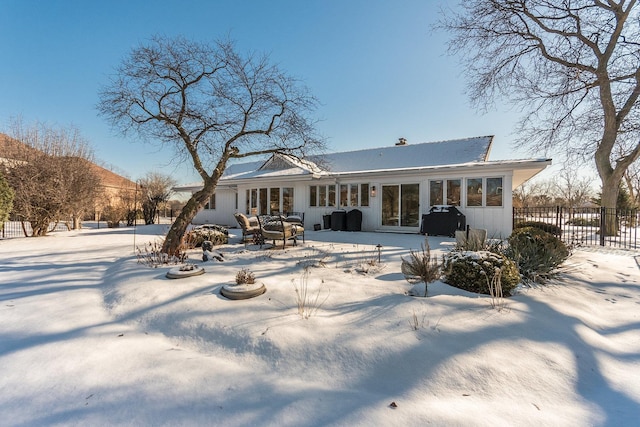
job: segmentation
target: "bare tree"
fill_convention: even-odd
[[[189,223],[213,193],[230,159],[280,152],[302,155],[310,149],[319,148],[323,145],[315,135],[313,123],[307,115],[315,109],[316,101],[300,83],[289,77],[269,62],[267,57],[254,55],[242,56],[236,53],[233,43],[224,41],[210,45],[187,40],[180,37],[173,39],[154,37],[148,44],[135,48],[119,67],[116,74],[101,92],[98,110],[118,129],[124,133],[133,132],[144,138],[169,144],[181,155],[189,159],[204,182],[203,189],[193,194],[168,232],[162,250],[170,254],[176,253]]]
[[[139,180],[141,191],[141,195],[143,215],[146,224],[154,224],[158,211],[159,205],[168,201],[172,193],[172,189],[176,184],[175,180],[169,176],[154,172],[150,172],[143,178]]]
[[[0,163],[0,230],[4,229],[4,224],[8,219],[13,207],[14,192],[9,185],[2,172]]]
[[[574,163],[569,161],[564,164],[563,169],[558,173],[552,182],[552,186],[555,194],[561,202],[561,204],[569,208],[574,208],[579,207],[589,201],[593,197],[592,180],[587,177],[580,177]]]
[[[539,206],[544,205],[545,198],[549,197],[551,184],[547,181],[530,181],[521,185],[513,191],[513,201],[514,207],[522,207]]]
[[[638,161],[637,161],[632,164],[629,167],[625,172],[624,177],[624,182],[626,185],[629,195],[631,204],[636,208],[640,207],[640,165]]]
[[[467,0],[460,3],[460,12],[447,13],[438,26],[454,33],[449,45],[451,52],[461,54],[469,81],[470,97],[473,103],[482,108],[490,108],[499,95],[522,108],[524,114],[519,126],[519,143],[526,143],[536,150],[554,148],[578,153],[594,159],[603,187],[602,205],[615,209],[619,185],[625,171],[640,155],[640,119],[638,98],[640,94],[640,41],[639,14],[636,0],[566,0],[560,1],[538,0]],[[616,230],[614,221],[606,227],[605,232],[612,235]],[[615,147],[620,148],[621,155],[613,157]]]
[[[99,188],[99,178],[87,164],[92,155],[90,148],[77,129],[71,128],[56,128],[39,123],[25,127],[20,120],[15,120],[12,126],[12,137],[3,141],[3,155],[10,160],[6,169],[7,180],[15,192],[13,212],[23,221],[23,228],[25,235],[29,234],[25,226],[25,221],[31,224],[31,236],[41,236],[47,234],[51,223],[71,219],[77,225],[85,212],[93,209],[96,195]]]

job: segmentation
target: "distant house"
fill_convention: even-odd
[[[408,144],[403,138],[394,146],[328,154],[300,159],[286,155],[276,154],[265,161],[229,165],[220,181],[215,194],[194,219],[194,223],[212,223],[235,225],[234,212],[241,212],[253,215],[280,212],[304,212],[305,227],[323,223],[323,217],[335,211],[357,209],[362,212],[362,231],[379,231],[419,232],[421,217],[437,205],[455,205],[465,215],[467,224],[475,228],[487,228],[489,236],[508,236],[512,230],[512,191],[551,164],[551,159],[500,160],[488,161],[493,135],[465,139],[415,144]],[[197,191],[203,187],[200,183],[175,188],[179,191]]]
[[[136,183],[127,178],[121,176],[92,162],[85,160],[87,168],[91,169],[99,178],[100,186],[97,191],[100,195],[96,201],[95,210],[91,215],[98,217],[108,205],[119,202],[122,197],[133,200],[136,187]],[[21,154],[34,149],[23,143],[4,134],[0,134],[0,167],[10,167],[15,164],[24,161]]]

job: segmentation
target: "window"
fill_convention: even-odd
[[[287,187],[282,189],[282,212],[287,213],[285,212],[290,212],[294,210],[294,206],[293,201],[294,190],[293,188],[289,188]]]
[[[503,185],[501,177],[497,178],[486,178],[486,206],[503,206],[502,191]]]
[[[280,188],[270,188],[270,213],[278,211],[280,211]]]
[[[318,186],[318,196],[319,200],[318,202],[318,206],[327,206],[327,187],[325,186]],[[334,195],[335,197],[335,193],[334,191]]]
[[[285,188],[273,187],[272,188],[246,189],[246,213],[253,215],[262,215],[277,212],[291,212],[294,208],[293,199],[294,189],[289,187]]]
[[[471,178],[467,179],[467,206],[488,206],[499,207],[503,206],[503,177],[491,177],[489,178]]]
[[[461,196],[460,198],[461,192],[461,179],[452,179],[450,180],[446,180],[447,201],[447,205],[460,206]]]
[[[482,206],[482,178],[468,178],[467,181],[467,201],[466,206]]]
[[[327,206],[333,207],[336,206],[336,185],[329,185],[328,188],[328,202]]]
[[[369,184],[360,184],[354,183],[352,184],[343,184],[339,185],[340,197],[339,201],[341,207],[356,207],[360,206],[369,207]],[[336,185],[333,184],[329,185],[309,186],[309,207],[332,207],[336,206]]]
[[[310,207],[316,207],[318,204],[318,196],[317,198],[318,192],[318,186],[310,186],[309,189],[309,196],[310,204],[309,202]]]
[[[368,207],[369,205],[369,184],[361,184],[360,187],[360,205],[364,207]]]
[[[203,209],[208,210],[212,210],[216,209],[216,196],[214,193],[207,201],[205,204]]]
[[[340,201],[339,206],[341,207],[345,207],[347,206],[348,198],[348,186],[345,184],[341,184],[340,187]]]
[[[266,214],[267,212],[267,208],[268,202],[267,193],[268,189],[266,188],[262,188],[260,189],[259,190],[259,208],[260,206],[259,213],[262,214]]]
[[[350,187],[350,206],[355,207],[359,206],[359,185],[357,184],[351,184]]]
[[[252,215],[256,215],[258,214],[257,209],[257,193],[258,195],[257,189],[251,189],[250,193],[251,193],[250,209],[249,213]]]
[[[438,205],[443,205],[443,180],[431,180],[429,183],[430,196],[429,200],[431,206]]]

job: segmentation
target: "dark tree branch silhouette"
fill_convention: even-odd
[[[437,27],[451,32],[453,36],[449,43],[450,53],[462,55],[471,102],[481,109],[489,109],[501,98],[521,108],[523,117],[518,127],[518,145],[526,144],[535,152],[560,150],[594,160],[603,187],[602,204],[608,208],[615,208],[620,183],[626,170],[640,155],[640,16],[636,0],[583,0],[561,1],[535,0],[468,0],[460,3],[458,10],[445,12]],[[616,233],[615,224],[607,224],[605,233]]]
[[[148,44],[135,48],[119,67],[108,85],[101,91],[98,109],[115,128],[126,134],[132,132],[148,140],[170,145],[178,155],[189,159],[205,184],[203,189],[193,194],[173,224],[164,242],[163,251],[171,255],[178,251],[187,226],[213,193],[230,159],[273,153],[287,153],[300,156],[323,148],[323,142],[315,133],[314,122],[308,115],[316,109],[317,101],[305,87],[270,63],[266,56],[238,54],[232,42],[222,41],[211,44],[198,43],[179,37],[173,39],[154,37]]]

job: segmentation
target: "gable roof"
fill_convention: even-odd
[[[236,164],[228,166],[221,181],[262,177],[273,177],[299,175],[312,175],[316,177],[335,174],[382,171],[403,170],[430,167],[485,162],[488,158],[494,136],[485,136],[464,139],[414,144],[397,145],[386,147],[316,155],[301,159],[286,154],[275,154],[266,161]]]
[[[538,173],[551,163],[550,159],[504,160],[492,161],[488,160],[494,136],[484,136],[471,138],[414,144],[408,144],[311,156],[302,159],[282,154],[275,154],[266,160],[228,165],[219,183],[219,187],[236,185],[237,181],[256,178],[291,178],[295,177],[318,178],[329,176],[335,177],[356,174],[401,171],[411,171],[459,168],[465,169],[476,168],[514,168],[513,189]],[[175,187],[175,191],[194,191],[202,188],[202,182]]]

